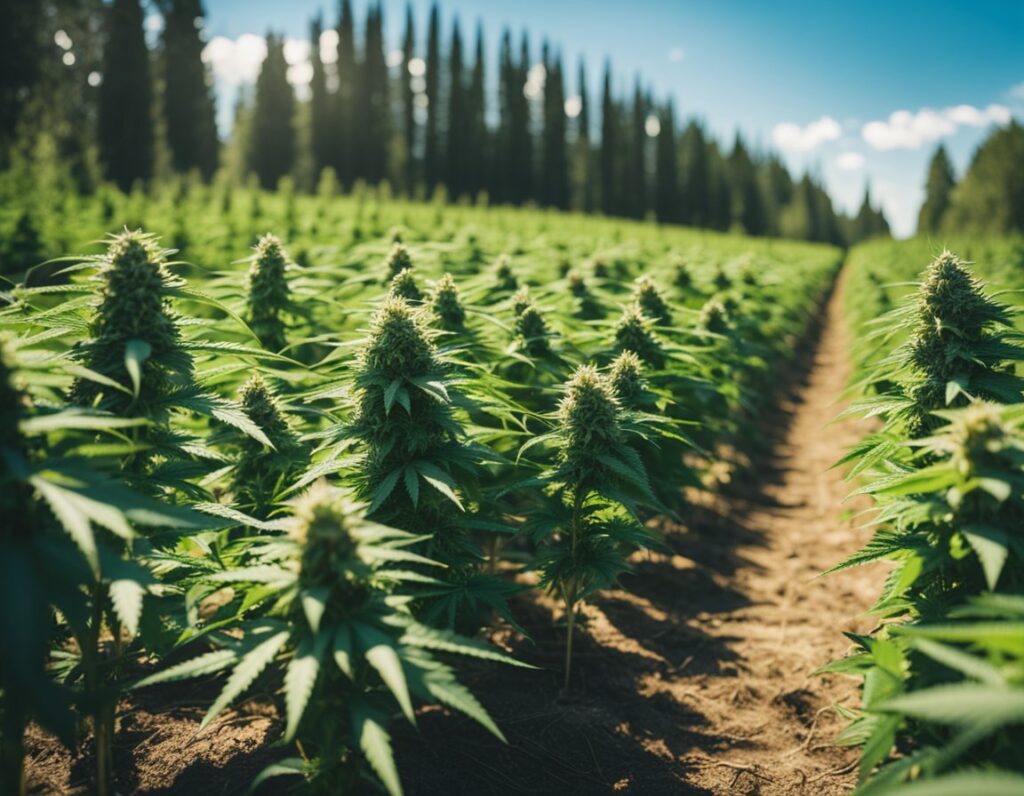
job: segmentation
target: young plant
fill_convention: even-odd
[[[529,526],[542,546],[535,566],[541,573],[541,585],[562,600],[567,624],[563,687],[569,688],[575,623],[580,603],[595,592],[613,585],[619,575],[628,569],[627,558],[634,550],[655,545],[657,537],[637,520],[637,504],[657,505],[638,453],[628,442],[629,433],[644,433],[643,424],[629,421],[609,381],[596,368],[588,365],[580,367],[568,383],[554,419],[558,429],[534,440],[523,448],[552,443],[557,451],[553,468],[544,475],[553,501],[548,511],[533,519]]]
[[[430,580],[429,576],[400,568],[411,565],[436,574],[444,566],[409,551],[422,537],[367,521],[364,504],[320,481],[296,502],[287,537],[249,537],[237,543],[246,548],[246,566],[214,572],[201,581],[211,590],[230,586],[234,591],[233,613],[205,638],[215,649],[141,680],[136,688],[219,673],[230,673],[223,689],[202,720],[203,729],[261,678],[283,689],[285,725],[282,743],[294,746],[300,755],[273,764],[255,779],[254,787],[273,776],[302,776],[302,791],[327,794],[356,792],[366,786],[371,772],[392,796],[403,792],[387,728],[392,716],[399,712],[415,725],[414,700],[441,702],[468,715],[504,741],[500,730],[470,691],[457,681],[450,664],[433,656],[434,651],[522,665],[486,645],[420,624],[409,611],[408,599],[395,598],[396,587]]]
[[[632,351],[644,362],[656,369],[664,368],[666,361],[666,354],[652,327],[651,321],[644,313],[640,306],[635,302],[625,307],[614,328],[615,351]]]
[[[633,298],[637,305],[646,317],[650,318],[655,324],[662,326],[671,326],[673,321],[672,313],[660,290],[654,280],[645,275],[636,280],[634,289]]]
[[[385,272],[384,281],[387,285],[402,272],[413,268],[413,264],[412,259],[407,249],[397,240],[392,247],[385,262]]]

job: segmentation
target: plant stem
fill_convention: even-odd
[[[24,748],[23,744],[25,716],[12,705],[7,705],[2,711],[2,734],[0,734],[0,792],[10,793],[14,796],[23,796],[27,793],[24,766]]]
[[[111,755],[113,728],[113,708],[107,704],[106,695],[101,695],[103,685],[101,672],[100,635],[102,630],[104,607],[108,592],[107,585],[101,580],[94,585],[92,597],[92,614],[91,623],[82,652],[87,696],[93,701],[92,720],[93,725],[95,765],[95,783],[97,796],[110,796]]]

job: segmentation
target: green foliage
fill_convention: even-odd
[[[443,566],[407,550],[418,537],[365,520],[365,506],[320,481],[295,503],[287,537],[247,537],[228,553],[242,564],[198,577],[193,588],[212,592],[230,584],[235,596],[216,632],[205,637],[215,649],[144,678],[136,688],[223,672],[227,677],[223,690],[204,716],[204,728],[259,680],[283,687],[285,726],[282,742],[295,745],[301,756],[270,766],[257,781],[280,775],[302,776],[307,790],[320,793],[348,792],[361,787],[371,772],[391,795],[402,791],[387,728],[392,715],[400,712],[414,725],[413,700],[441,702],[468,715],[503,740],[501,732],[471,692],[457,681],[450,665],[434,656],[433,651],[516,664],[514,660],[483,644],[417,623],[405,603],[389,596],[404,581],[424,578],[391,566],[394,562],[415,563],[436,572]]]

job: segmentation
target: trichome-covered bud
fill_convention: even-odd
[[[422,300],[423,296],[416,283],[412,269],[406,268],[395,275],[391,282],[389,290],[389,295],[399,297],[411,302],[418,302]]]
[[[687,265],[681,262],[676,264],[674,272],[673,282],[676,287],[682,290],[690,289],[693,283],[693,277]]]
[[[386,270],[384,281],[389,284],[401,271],[413,268],[412,259],[407,249],[399,242],[395,242],[391,249],[385,262]]]
[[[665,360],[665,355],[660,344],[653,331],[651,322],[635,302],[626,307],[616,325],[614,333],[616,349],[620,351],[633,351],[639,356],[641,360],[656,368],[663,367]]]
[[[264,347],[273,351],[280,351],[286,344],[284,323],[280,314],[289,307],[289,290],[286,274],[288,258],[279,239],[271,234],[265,234],[255,245],[248,276],[249,285],[248,296],[248,311],[250,325]]]
[[[113,238],[97,274],[99,302],[91,327],[91,339],[77,347],[73,355],[91,369],[124,385],[130,392],[106,390],[94,381],[78,378],[72,388],[72,399],[77,403],[91,403],[99,395],[103,395],[103,407],[115,412],[128,410],[133,401],[134,383],[126,362],[129,343],[133,343],[136,361],[141,360],[138,402],[144,404],[163,395],[173,380],[185,380],[192,376],[192,359],[180,349],[177,319],[171,308],[166,294],[181,283],[167,271],[155,237],[141,232],[127,230]]]
[[[644,314],[658,324],[663,325],[672,325],[672,314],[657,285],[649,276],[643,275],[636,280],[634,292],[634,298]]]
[[[643,366],[639,357],[634,352],[626,350],[620,353],[612,363],[610,368],[609,379],[613,391],[623,406],[633,408],[638,406],[645,392],[645,386],[643,376]]]
[[[494,267],[495,286],[501,290],[516,290],[518,287],[518,280],[511,268],[510,258],[503,253],[498,259]]]
[[[560,457],[565,475],[570,482],[577,483],[598,477],[604,468],[600,460],[610,454],[622,437],[619,423],[620,405],[609,381],[592,365],[584,365],[579,367],[567,385],[565,393],[559,404],[558,417],[562,443]]]
[[[458,288],[453,277],[450,273],[445,273],[436,284],[430,298],[430,310],[438,320],[440,326],[447,331],[457,331],[463,327],[466,317],[466,313],[460,298]]]
[[[523,285],[516,291],[511,300],[511,306],[513,311],[514,317],[519,318],[526,309],[532,305],[532,301],[529,294],[529,289],[527,285]]]
[[[388,378],[411,378],[424,375],[429,372],[434,363],[434,346],[418,312],[402,298],[395,296],[388,296],[373,317],[366,345],[360,356],[362,368],[366,371],[374,372]]]
[[[527,353],[531,356],[536,357],[542,356],[551,351],[548,338],[550,333],[547,324],[538,308],[529,302],[519,313],[515,322],[515,328]]]

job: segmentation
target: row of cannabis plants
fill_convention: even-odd
[[[1023,381],[1015,370],[1024,353],[1021,334],[1013,328],[1020,312],[1006,301],[1013,295],[988,292],[969,264],[946,250],[934,258],[918,282],[906,284],[903,263],[870,246],[853,252],[849,266],[852,314],[857,319],[860,400],[848,412],[874,418],[878,428],[842,460],[852,478],[864,483],[857,491],[873,497],[875,531],[867,545],[835,569],[884,560],[890,563],[884,588],[872,610],[879,623],[869,635],[851,635],[852,653],[824,668],[863,680],[859,710],[842,709],[850,722],[839,741],[861,747],[858,794],[1007,794],[1024,792],[1024,559],[1024,424]],[[883,313],[870,320],[862,307],[873,304]]]
[[[129,691],[200,677],[223,682],[203,727],[260,681],[280,698],[284,743],[299,755],[278,761],[259,777],[294,775],[313,789],[344,793],[367,778],[401,792],[387,727],[396,715],[415,723],[415,702],[439,702],[473,717],[501,739],[501,731],[452,668],[455,654],[523,666],[478,637],[497,615],[518,628],[510,598],[527,587],[513,576],[528,568],[564,607],[564,686],[571,687],[572,645],[580,603],[627,571],[631,553],[660,544],[649,520],[682,509],[682,485],[699,483],[696,463],[748,427],[826,287],[838,261],[834,250],[804,247],[796,264],[740,258],[699,285],[689,264],[664,256],[655,272],[671,277],[666,289],[625,261],[591,260],[583,271],[568,264],[585,256],[577,239],[558,248],[555,280],[505,257],[489,265],[481,251],[460,262],[462,276],[421,277],[416,257],[429,261],[438,248],[384,241],[372,268],[348,261],[296,266],[275,236],[261,237],[249,259],[214,272],[174,260],[153,235],[127,231],[110,238],[104,252],[51,264],[44,284],[16,285],[2,295],[3,366],[0,375],[0,630],[7,644],[0,666],[4,793],[26,790],[22,742],[28,722],[37,722],[73,748],[86,738],[97,793],[113,793],[116,717]]]

